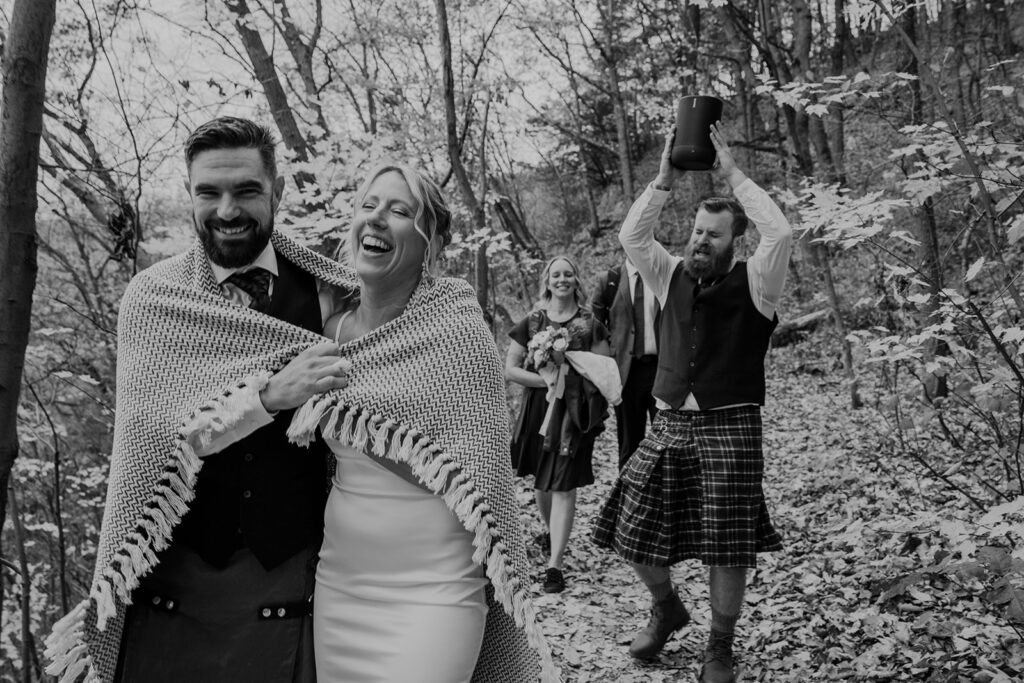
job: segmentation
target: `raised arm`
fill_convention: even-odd
[[[768,319],[775,315],[785,282],[792,245],[792,229],[785,215],[767,193],[746,176],[737,166],[729,148],[718,126],[714,125],[711,130],[711,140],[716,149],[720,173],[729,183],[737,200],[742,204],[747,215],[759,233],[760,239],[754,254],[749,260],[747,265],[751,297],[756,307]]]
[[[619,232],[619,240],[630,260],[636,267],[641,277],[663,304],[674,269],[680,259],[670,254],[653,236],[664,204],[671,190],[673,182],[680,173],[669,162],[673,137],[671,133],[666,138],[658,175],[633,204]]]

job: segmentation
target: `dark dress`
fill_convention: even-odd
[[[570,369],[566,381],[566,396],[557,400],[556,412],[564,420],[572,419],[565,409],[567,400],[574,402],[589,400],[590,410],[593,416],[588,430],[575,433],[571,439],[546,438],[539,431],[547,412],[546,389],[526,387],[511,444],[512,465],[518,476],[533,475],[535,489],[546,491],[566,491],[594,483],[592,456],[595,439],[602,430],[607,406],[591,383]],[[549,320],[546,311],[536,311],[518,322],[509,332],[509,336],[523,347],[527,346],[532,335],[550,326],[556,328],[568,327],[571,338],[568,351],[590,351],[594,344],[608,339],[607,329],[587,310],[581,309],[571,318],[562,323]]]

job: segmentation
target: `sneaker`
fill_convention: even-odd
[[[632,657],[643,660],[655,657],[663,648],[665,644],[674,632],[684,627],[690,620],[690,615],[674,590],[670,595],[659,601],[653,602],[650,620],[646,627],[637,634],[630,645],[629,652]]]
[[[545,578],[543,585],[543,591],[546,593],[558,593],[563,592],[566,586],[563,572],[557,568],[550,567],[546,569]]]
[[[732,650],[733,634],[712,630],[707,647],[704,653],[704,663],[700,673],[700,683],[735,683],[734,660]]]

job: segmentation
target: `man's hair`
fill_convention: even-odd
[[[219,117],[201,125],[191,133],[184,146],[186,164],[189,171],[196,156],[205,151],[223,149],[246,148],[256,149],[259,153],[265,170],[272,179],[277,177],[275,150],[275,142],[272,132],[267,127],[249,120],[235,117]]]
[[[727,211],[730,212],[733,218],[731,225],[732,235],[734,239],[742,236],[745,232],[748,226],[749,220],[742,205],[736,200],[732,198],[716,196],[702,199],[698,206],[697,211],[704,210],[708,213],[716,214]]]

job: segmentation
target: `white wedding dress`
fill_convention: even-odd
[[[362,453],[327,438],[338,463],[325,514],[325,534],[317,571],[314,601],[314,641],[318,681],[322,683],[469,683],[483,638],[487,609],[484,596],[485,581],[481,567],[472,563],[472,536],[458,521],[441,498],[410,483]]]

